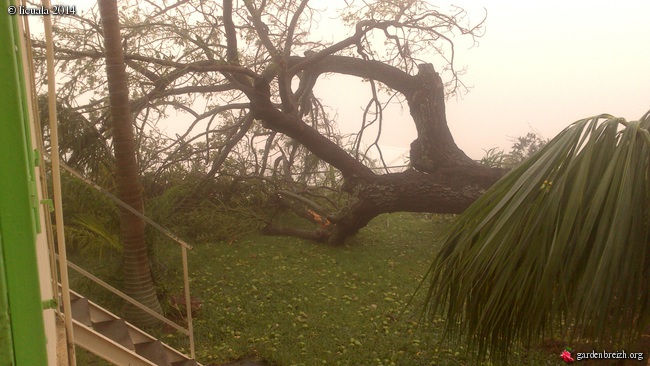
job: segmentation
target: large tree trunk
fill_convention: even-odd
[[[403,94],[407,100],[413,121],[416,125],[418,136],[412,143],[410,152],[411,168],[404,172],[378,175],[305,123],[297,116],[281,112],[271,104],[266,86],[258,85],[256,93],[249,96],[253,113],[270,129],[284,133],[300,142],[315,154],[341,171],[345,179],[344,190],[351,194],[352,203],[339,212],[327,217],[332,224],[327,235],[323,235],[322,229],[318,229],[318,235],[302,235],[312,239],[316,238],[339,244],[365,226],[373,218],[382,213],[401,211],[443,213],[461,213],[489,187],[505,174],[505,170],[483,167],[472,160],[456,145],[447,124],[444,100],[444,87],[441,79],[431,64],[420,65],[418,75],[410,75],[383,63],[341,56],[329,56],[309,68],[309,72],[318,74],[333,72],[374,79]],[[267,228],[267,233],[296,234],[279,228]],[[295,64],[305,59],[296,57],[291,60]]]
[[[116,166],[116,179],[119,198],[137,210],[143,212],[142,188],[139,182],[135,140],[129,103],[127,77],[125,68],[116,0],[99,0],[99,7],[102,23],[106,54],[106,70],[108,84]],[[123,245],[124,277],[124,289],[127,294],[157,312],[162,313],[153,283],[145,238],[145,222],[127,210],[120,209],[120,232]],[[154,325],[160,322],[156,318],[129,304],[126,308],[126,320],[141,325]]]
[[[450,169],[442,171],[440,175],[425,173],[410,169],[403,172],[380,175],[356,184],[350,192],[353,198],[353,202],[328,219],[333,223],[332,234],[328,239],[330,243],[341,244],[348,237],[367,225],[371,219],[383,213],[401,212],[460,213],[479,197],[485,189],[498,180],[501,175],[488,173],[474,172],[467,174],[467,170],[456,170]]]

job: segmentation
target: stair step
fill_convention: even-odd
[[[165,349],[161,342],[158,340],[153,341],[135,344],[135,349],[136,353],[151,361],[159,366],[173,366],[167,357]]]
[[[71,301],[71,306],[72,318],[89,327],[92,327],[92,323],[90,315],[89,304],[87,298],[77,298]]]
[[[75,344],[105,359],[114,365],[147,366],[157,366],[156,364],[142,356],[137,354],[134,350],[130,350],[117,343],[93,329],[82,324],[76,320],[73,321],[75,340]]]
[[[75,343],[107,360],[117,364],[167,366],[202,366],[196,361],[191,359],[158,340],[84,297],[70,290],[72,319],[75,323]]]
[[[105,321],[92,324],[94,329],[108,338],[120,344],[126,348],[133,350],[136,349],[129,333],[128,327],[126,323],[123,319],[117,319],[115,320]]]
[[[119,319],[119,317],[109,312],[95,304],[90,302],[92,306],[89,307],[90,318],[93,323],[97,323]]]

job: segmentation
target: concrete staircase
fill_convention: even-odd
[[[143,365],[148,366],[201,366],[199,363],[174,349],[75,292],[71,291],[71,308],[74,332],[75,344],[97,355],[118,366],[126,365],[137,366]]]

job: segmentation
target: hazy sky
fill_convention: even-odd
[[[469,49],[465,46],[457,48],[458,65],[468,67],[463,80],[472,89],[461,98],[449,100],[447,104],[448,122],[458,145],[473,158],[480,158],[484,153],[483,149],[498,147],[509,149],[512,139],[535,129],[547,138],[553,137],[572,122],[585,117],[606,113],[637,121],[650,107],[650,0],[625,1],[552,1],[540,2],[516,1],[467,1],[454,3],[464,8],[479,21],[487,9],[486,33],[479,41],[479,45]],[[383,145],[407,148],[416,134],[407,111],[403,115],[395,114],[386,121],[386,130],[381,141]],[[341,106],[349,96],[344,94],[326,98],[333,101],[343,116],[348,112]],[[341,119],[342,129],[348,124],[356,125],[357,121],[347,122]],[[359,107],[353,107],[352,111],[359,113]]]
[[[607,113],[637,121],[650,107],[650,1],[639,0],[631,1],[615,1],[475,1],[455,2],[478,16],[487,8],[486,34],[479,41],[479,47],[457,50],[459,64],[467,66],[467,73],[462,80],[473,89],[461,99],[451,99],[447,104],[447,114],[450,127],[459,146],[474,158],[480,158],[486,149],[493,147],[510,148],[510,138],[526,134],[533,129],[550,139],[575,120],[602,113]],[[414,134],[413,130],[403,142],[393,140],[385,144],[407,147]]]
[[[472,19],[480,20],[487,9],[486,31],[478,46],[468,49],[468,45],[458,44],[456,57],[458,67],[468,67],[462,80],[472,89],[461,98],[449,100],[447,104],[448,122],[458,145],[475,159],[484,155],[483,149],[494,147],[509,148],[511,138],[523,135],[534,129],[549,139],[577,119],[603,113],[609,113],[631,120],[639,119],[650,107],[650,0],[518,1],[474,0],[470,1],[451,2],[466,9]],[[341,129],[350,132],[358,127],[361,111],[359,106],[368,101],[362,97],[353,106],[348,102],[359,93],[367,92],[367,83],[359,89],[347,85],[343,87],[325,83],[318,95],[339,113]],[[415,136],[415,128],[406,109],[402,116],[396,107],[386,120],[381,145],[406,149]],[[315,3],[340,6],[343,0],[315,1]]]

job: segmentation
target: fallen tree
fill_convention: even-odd
[[[412,167],[401,173],[376,174],[365,165],[352,157],[308,125],[297,116],[277,110],[263,90],[267,85],[258,85],[251,97],[251,109],[255,116],[263,122],[265,127],[285,134],[300,142],[316,155],[341,171],[345,182],[341,188],[352,196],[351,202],[339,212],[332,213],[326,217],[333,224],[328,227],[328,233],[324,233],[322,228],[313,233],[301,233],[271,226],[265,230],[270,233],[299,235],[312,239],[328,240],[333,243],[341,243],[350,235],[355,233],[379,214],[399,211],[445,213],[460,213],[474,201],[504,174],[505,170],[486,167],[478,164],[457,147],[448,128],[445,113],[443,82],[430,64],[421,64],[417,75],[409,75],[382,63],[376,63],[347,57],[327,56],[308,72],[338,72],[365,78],[371,77],[402,93],[407,100],[411,115],[418,131],[418,138],[411,143],[410,158]]]

